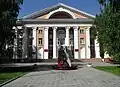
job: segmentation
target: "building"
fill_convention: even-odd
[[[16,38],[22,38],[21,43],[22,41],[22,51],[21,58],[30,58],[35,59],[33,58],[42,59],[56,59],[58,56],[58,49],[60,45],[61,44],[67,47],[71,50],[71,55],[72,53],[73,58],[78,59],[85,59],[96,58],[100,58],[99,48],[99,44],[95,38],[95,40],[91,38],[91,32],[95,30],[94,26],[93,21],[94,23],[95,16],[92,15],[85,12],[66,5],[61,3],[58,4],[33,13],[29,15],[25,16],[21,19],[17,21],[18,26],[15,28],[14,28],[17,35],[15,36],[19,36]],[[19,41],[17,40],[15,40],[15,45],[14,54],[17,54],[18,54],[18,51],[16,51],[18,48]],[[16,55],[14,56],[14,60],[15,59],[19,57]],[[19,31],[23,32],[22,33],[20,36],[19,33],[20,35]]]

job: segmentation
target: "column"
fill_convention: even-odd
[[[57,58],[56,53],[57,53],[56,50],[56,31],[57,27],[53,27],[53,58]]]
[[[27,44],[28,46],[27,41],[28,41],[27,32],[27,27],[23,26],[23,41],[22,39],[23,47],[22,45],[23,50],[22,54],[22,58],[27,58],[28,57],[27,53],[28,55],[27,51],[28,53]]]
[[[100,47],[99,47],[99,43],[98,42],[97,39],[95,39],[95,54],[96,54],[96,58],[102,58],[100,57]],[[96,37],[97,38],[97,37]]]
[[[87,27],[86,30],[86,40],[85,38],[86,42],[85,40],[86,50],[85,48],[86,52],[85,50],[85,56],[88,60],[90,57],[90,27]]]
[[[38,28],[34,27],[32,28],[33,30],[33,39],[32,43],[34,43],[32,45],[36,47],[37,42],[36,41],[36,37],[37,39],[36,34],[37,31],[35,30]]]
[[[33,35],[32,45],[33,51],[35,54],[31,55],[33,56],[33,59],[37,59],[37,27],[32,27],[33,31],[32,33]]]
[[[69,46],[69,31],[70,27],[66,27],[66,35],[65,42],[65,46]]]
[[[44,59],[48,59],[48,31],[49,27],[44,27]]]
[[[79,58],[79,53],[78,40],[78,27],[73,27],[74,31],[74,58],[77,59]]]

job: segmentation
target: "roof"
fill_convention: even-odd
[[[85,24],[90,24],[94,22],[94,20],[92,19],[86,19],[83,18],[79,19],[24,19],[17,21],[17,24],[80,24],[78,23]]]
[[[95,16],[85,12],[72,7],[64,4],[63,3],[59,3],[56,5],[54,5],[50,7],[46,8],[42,10],[37,11],[31,14],[25,16],[21,19],[33,19],[43,15],[52,11],[61,7],[62,7],[74,12],[79,13],[88,17],[89,18],[90,18],[94,19],[95,17]]]

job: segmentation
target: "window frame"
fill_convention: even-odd
[[[43,44],[43,38],[38,38],[38,44],[41,45]]]

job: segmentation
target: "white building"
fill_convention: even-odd
[[[29,15],[25,16],[20,20],[17,22],[18,26],[16,30],[19,29],[23,30],[22,41],[22,58],[26,58],[49,59],[53,59],[58,58],[58,50],[59,46],[61,43],[70,48],[71,52],[72,55],[74,59],[85,59],[96,58],[100,58],[99,47],[99,43],[97,43],[97,40],[91,39],[91,30],[94,30],[94,26],[93,23],[95,18],[96,17],[92,15],[85,12],[66,5],[61,3],[58,4],[33,13]],[[14,49],[14,53],[18,52]],[[17,56],[14,56],[14,58],[17,58]],[[37,54],[37,58],[36,56]]]

